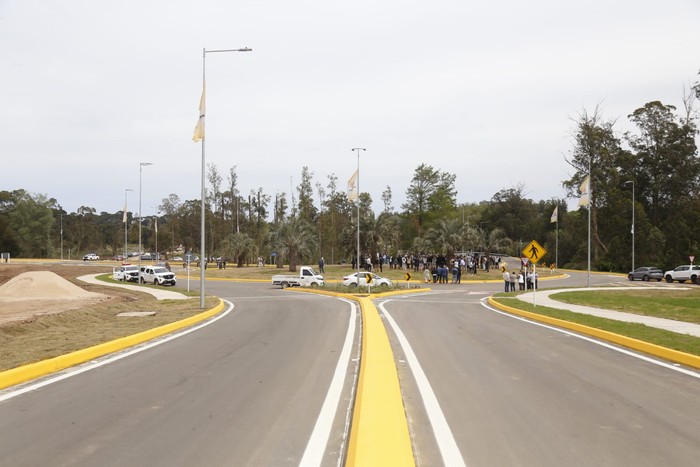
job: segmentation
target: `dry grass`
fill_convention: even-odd
[[[200,313],[199,300],[168,300],[158,301],[152,295],[104,286],[90,285],[79,282],[75,278],[82,275],[98,272],[105,272],[105,268],[94,268],[71,266],[32,266],[11,268],[0,268],[0,281],[5,282],[14,275],[31,270],[51,270],[87,290],[107,294],[112,298],[104,302],[56,314],[29,317],[24,320],[0,325],[0,371],[57,356],[177,321]],[[130,311],[156,311],[156,316],[132,317],[116,317],[120,313]],[[205,309],[210,309],[218,304],[218,298],[208,297],[205,304]]]

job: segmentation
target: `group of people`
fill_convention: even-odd
[[[394,256],[383,253],[377,253],[373,255],[361,255],[360,268],[370,272],[383,272],[383,267],[387,266],[391,269],[411,270],[415,273],[428,270],[432,273],[435,269],[447,267],[449,272],[456,266],[459,270],[459,276],[463,273],[476,275],[479,269],[487,272],[492,268],[499,269],[501,258],[497,255],[485,255],[477,253],[466,255],[459,255],[450,259],[443,255],[425,254],[398,254]],[[355,269],[357,265],[355,256],[352,256],[352,268]]]
[[[538,288],[538,275],[536,271],[532,272],[528,270],[524,270],[508,272],[509,271],[503,267],[504,292],[510,292],[515,291],[515,284],[518,283],[519,290],[529,290]]]

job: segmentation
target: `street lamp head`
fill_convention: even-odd
[[[630,184],[634,185],[634,181],[632,180],[628,180],[624,182],[625,185]]]
[[[149,166],[153,165],[152,163],[148,162],[142,162],[141,161],[140,166]]]
[[[252,51],[252,49],[247,47],[243,47],[245,48],[238,49],[237,51],[242,52],[248,52]]]

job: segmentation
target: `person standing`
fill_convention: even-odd
[[[524,276],[522,269],[518,274],[517,279],[518,279],[519,289],[521,291],[525,289]]]
[[[510,275],[510,291],[514,293],[515,289],[516,273],[515,271],[512,271]]]
[[[505,269],[504,268],[503,277],[505,285],[505,292],[509,292],[510,284],[510,273]]]
[[[323,257],[320,257],[318,264],[320,273],[323,274],[324,272],[325,261]]]

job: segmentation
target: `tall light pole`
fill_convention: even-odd
[[[357,177],[356,181],[357,191],[357,259],[356,263],[357,271],[357,279],[359,285],[360,253],[360,189],[360,181],[359,162],[360,150],[365,151],[367,149],[358,147],[351,150],[353,151],[357,151]]]
[[[205,173],[206,169],[205,154],[205,137],[204,124],[206,104],[206,94],[205,90],[206,76],[206,53],[234,52],[248,52],[253,50],[246,47],[244,48],[234,49],[207,50],[203,47],[203,89],[200,104],[200,115],[197,127],[195,131],[194,141],[201,141],[201,149],[202,153],[201,160],[201,201],[200,250],[200,308],[203,309],[205,305],[205,267],[206,263],[205,242]]]
[[[127,200],[127,196],[128,192],[133,191],[132,189],[125,189],[125,200],[123,216],[124,230],[124,253],[123,262],[128,258],[128,250],[127,246],[128,242],[128,229]]]
[[[142,195],[142,168],[145,166],[150,166],[153,164],[149,162],[140,162],[139,165],[139,216],[139,238],[138,255],[139,277],[139,282],[141,282],[141,266],[142,244],[142,213],[141,209]]]
[[[625,185],[630,184],[632,185],[632,225],[631,229],[632,237],[632,271],[636,270],[635,269],[635,188],[635,184],[633,180],[625,181]]]

